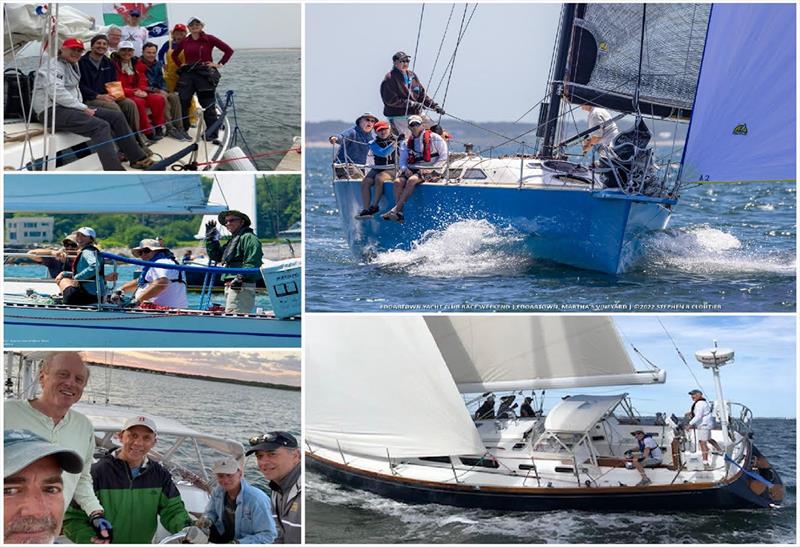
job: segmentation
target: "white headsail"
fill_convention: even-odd
[[[427,326],[421,317],[373,317],[352,316],[345,318],[328,315],[313,315],[305,319],[307,343],[305,364],[306,400],[314,402],[306,407],[306,438],[311,448],[322,447],[351,454],[382,457],[408,457],[483,453],[484,449],[477,432]]]
[[[461,393],[526,389],[543,389],[662,383],[666,380],[664,371],[636,372],[610,317],[546,316],[462,316],[430,316],[425,319]]]
[[[713,4],[703,60],[686,148],[682,178],[686,181],[745,181],[794,180],[796,176],[796,4]]]
[[[251,227],[257,233],[256,196],[256,191],[254,175],[241,173],[226,172],[223,176],[215,177],[208,200],[210,204],[218,204],[224,206],[223,210],[232,209],[240,211],[248,215],[252,222]],[[217,221],[217,215],[204,215],[194,239],[203,239],[205,235],[205,225],[209,220]],[[223,238],[231,235],[225,226],[218,225],[217,228]]]
[[[211,213],[224,210],[224,206],[210,205],[204,196],[199,175],[134,175],[106,174],[96,177],[88,177],[84,175],[65,174],[54,177],[50,175],[19,174],[6,176],[4,188],[4,203],[6,212],[34,212],[72,214],[87,213],[130,213],[179,215],[188,214]]]
[[[8,54],[11,49],[18,50],[28,43],[41,41],[44,27],[55,14],[46,8],[56,9],[54,4],[28,4],[4,3],[3,7],[6,19],[4,29],[4,53]],[[58,46],[66,37],[72,37],[88,40],[97,33],[93,19],[78,9],[67,5],[59,5],[57,22]]]

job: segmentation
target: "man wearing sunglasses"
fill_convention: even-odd
[[[233,210],[224,211],[218,215],[219,223],[230,232],[231,237],[225,245],[220,244],[220,234],[216,222],[212,220],[206,223],[205,245],[209,258],[223,267],[232,268],[261,268],[263,259],[263,252],[261,243],[251,227],[251,221],[247,215],[239,211]],[[225,313],[252,313],[255,303],[256,284],[259,274],[225,274],[221,277],[225,284],[226,304]]]
[[[300,452],[297,440],[292,434],[280,430],[251,438],[249,442],[252,447],[246,452],[246,456],[255,454],[259,468],[272,490],[271,500],[278,531],[278,536],[274,543],[283,543],[300,544],[302,539],[301,509],[300,460]]]
[[[426,93],[416,74],[409,68],[411,57],[402,51],[399,51],[392,56],[393,67],[391,71],[386,74],[380,88],[381,97],[384,104],[384,114],[388,119],[395,134],[400,135],[401,139],[408,134],[407,117],[414,115],[423,115],[423,109],[430,109],[441,115],[446,112],[431,98]],[[426,118],[426,127],[433,125],[430,119]]]

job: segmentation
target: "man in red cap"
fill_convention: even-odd
[[[391,131],[389,123],[382,119],[373,126],[376,133],[376,138],[369,142],[369,150],[373,160],[373,167],[363,179],[361,185],[362,201],[365,207],[355,218],[360,220],[370,218],[379,212],[379,203],[383,195],[383,186],[385,182],[395,179],[395,184],[400,177],[401,179],[407,167],[407,153],[405,140],[398,141]],[[374,194],[371,197],[371,189],[374,185],[375,189]]]
[[[85,49],[83,41],[71,37],[64,41],[56,59],[45,58],[37,73],[32,101],[33,109],[42,121],[44,117],[44,111],[47,110],[48,124],[55,122],[55,130],[75,133],[90,138],[91,149],[97,153],[104,170],[124,170],[117,153],[114,141],[130,162],[131,167],[143,169],[153,164],[136,142],[125,118],[120,111],[104,108],[98,109],[92,108],[84,103],[80,88],[81,73],[78,63]]]

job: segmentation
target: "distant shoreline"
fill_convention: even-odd
[[[232,384],[267,388],[288,391],[300,391],[300,387],[281,384],[276,384],[268,382],[263,382],[230,378],[217,377],[167,371],[161,371],[144,368],[88,361],[87,364],[106,368],[117,369],[148,373],[165,376],[171,376],[190,379],[194,379],[218,382]]]

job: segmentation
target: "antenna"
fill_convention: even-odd
[[[734,360],[734,350],[729,348],[720,348],[717,341],[714,339],[714,347],[709,349],[701,350],[695,353],[695,358],[701,363],[704,368],[713,370],[716,393],[716,403],[718,406],[722,423],[723,434],[726,441],[730,440],[729,427],[728,406],[723,396],[719,367],[732,363]]]

